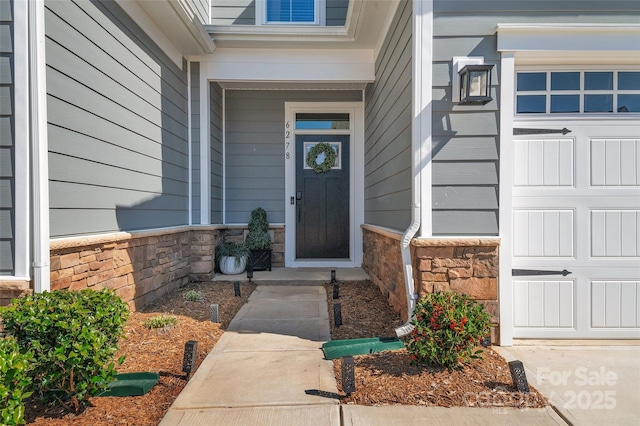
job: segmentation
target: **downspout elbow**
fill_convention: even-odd
[[[395,329],[397,337],[402,337],[408,335],[415,328],[411,323],[413,317],[417,296],[415,293],[415,288],[411,258],[410,245],[412,239],[418,231],[420,227],[420,206],[416,204],[413,208],[412,215],[412,222],[403,235],[401,242],[401,249],[404,273],[405,287],[407,302],[407,322]]]

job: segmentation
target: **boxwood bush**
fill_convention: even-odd
[[[0,338],[0,424],[5,425],[17,425],[25,423],[24,418],[25,407],[23,401],[31,395],[30,387],[31,383],[31,378],[28,373],[32,367],[33,356],[30,352],[22,353],[15,339],[11,338]]]
[[[35,358],[32,374],[35,389],[46,399],[53,398],[77,412],[88,404],[89,398],[105,390],[115,374],[113,357],[118,348],[118,341],[123,334],[123,328],[128,315],[128,306],[112,290],[94,291],[90,290],[76,291],[62,290],[31,295],[13,301],[12,305],[0,311],[6,332],[14,337],[23,353],[32,352]]]

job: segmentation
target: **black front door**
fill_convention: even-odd
[[[296,259],[349,259],[349,163],[349,135],[326,136],[296,135]],[[319,142],[329,143],[337,153],[336,165],[325,173],[317,173],[305,164],[308,151]],[[323,155],[318,157],[318,163],[324,160]]]

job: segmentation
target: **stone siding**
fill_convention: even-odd
[[[468,295],[482,303],[492,318],[493,330],[492,341],[498,342],[497,332],[499,320],[498,286],[499,264],[499,239],[491,238],[482,239],[474,238],[441,238],[427,239],[413,238],[411,245],[411,251],[414,275],[415,292],[421,296],[433,291],[451,291]],[[369,275],[372,280],[388,298],[391,305],[406,321],[407,308],[400,243],[402,234],[369,226],[363,226],[364,254],[363,268]]]

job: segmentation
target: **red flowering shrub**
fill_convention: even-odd
[[[490,334],[490,316],[485,311],[483,305],[465,295],[449,292],[437,292],[428,294],[417,302],[412,323],[415,328],[405,339],[405,345],[414,363],[418,365],[433,364],[450,368],[460,368],[474,359],[480,358],[481,350],[477,348],[482,339]]]

